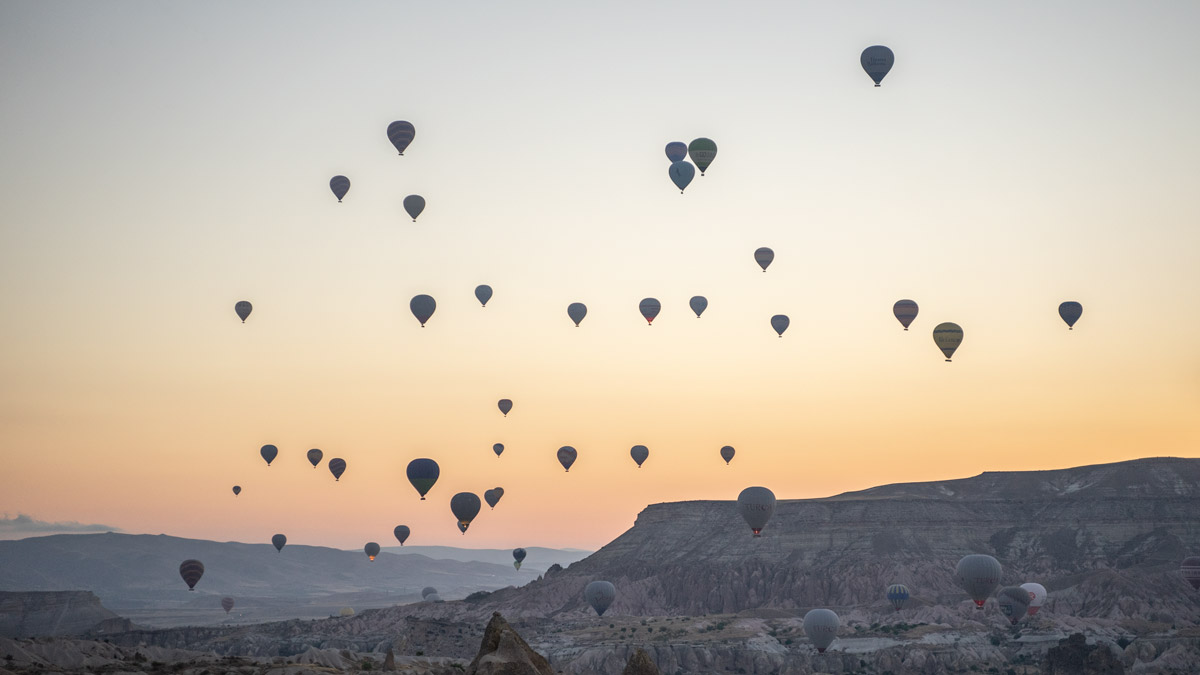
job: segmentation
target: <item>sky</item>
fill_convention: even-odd
[[[1200,89],[1192,72],[1196,2],[1051,3],[402,2],[0,3],[0,446],[6,471],[0,513],[53,524],[105,523],[125,531],[263,543],[281,531],[294,543],[356,548],[409,524],[412,544],[493,548],[523,546],[598,548],[631,526],[647,503],[735,497],[744,486],[765,485],[781,499],[820,497],[877,485],[1200,453],[1200,208],[1193,194],[1200,178]],[[719,155],[682,195],[669,181],[665,144],[711,137]],[[447,506],[453,493],[503,486],[505,497],[461,535]],[[859,52],[874,43],[892,47],[897,62],[878,89],[859,67]],[[409,460],[434,457],[443,474],[424,503],[403,477]],[[966,339],[949,364],[932,343],[932,327],[945,320],[962,325]],[[390,121],[412,121],[417,136],[402,158],[385,138]],[[311,447],[349,463],[340,481],[303,459]],[[423,329],[407,309],[414,294],[434,295],[438,310]],[[920,315],[905,333],[890,310],[903,297],[920,303]],[[1067,299],[1083,303],[1083,318],[1070,332],[1055,311]],[[415,224],[400,207],[405,195],[422,194],[428,205]],[[664,308],[650,327],[637,312],[642,297],[658,297]],[[554,456],[562,444],[578,448],[579,461],[565,473]],[[353,182],[341,205],[327,185],[339,173]],[[648,445],[650,458],[639,470],[628,455],[632,444]],[[752,259],[760,245],[776,251],[766,274]],[[578,300],[590,311],[577,329],[565,309]],[[768,325],[775,313],[792,319],[782,339]],[[687,308],[693,294],[710,300],[702,319]],[[239,299],[255,305],[245,325],[232,312]],[[496,291],[485,309],[472,294],[483,283]],[[269,442],[281,451],[269,468],[257,451]],[[723,444],[738,450],[728,467],[717,454]],[[501,397],[515,401],[508,418],[495,408]]]

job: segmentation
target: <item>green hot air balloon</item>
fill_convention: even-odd
[[[436,310],[436,302],[434,298],[428,295],[421,294],[413,297],[410,302],[410,310],[417,319],[423,328],[427,322]]]
[[[702,176],[710,165],[711,165],[717,154],[717,146],[712,140],[705,138],[697,138],[688,145],[688,153],[692,161],[700,171]]]
[[[512,551],[514,561],[514,565],[515,569],[519,570],[523,562],[527,555],[526,550],[522,548],[517,548]]]
[[[286,545],[287,539],[286,535],[280,534],[275,534],[272,538],[271,542],[277,550],[277,552],[281,552],[282,548]]]
[[[188,586],[189,591],[194,591],[195,586],[204,574],[205,568],[201,561],[193,559],[189,559],[182,562],[179,568],[179,572],[182,578]]]
[[[340,481],[340,477],[345,471],[347,467],[347,464],[345,460],[340,458],[334,458],[329,461],[328,466],[331,473],[335,478],[335,482]]]
[[[689,306],[696,315],[697,318],[700,318],[702,314],[706,309],[708,305],[707,299],[703,296],[693,296],[689,301]]]
[[[647,447],[643,445],[636,445],[631,448],[630,454],[640,470],[642,465],[648,458],[649,452]]]
[[[425,500],[425,496],[435,484],[440,474],[440,467],[434,460],[426,458],[420,458],[411,461],[407,466],[406,473],[408,480],[419,493],[421,500]]]
[[[604,612],[610,607],[615,598],[615,587],[610,581],[591,581],[585,588],[584,595],[585,599],[596,612],[599,616],[603,616]]]
[[[244,301],[238,301],[235,305],[235,312],[243,324],[252,311],[253,308],[251,303],[243,300]]]
[[[838,629],[840,625],[840,620],[837,614],[831,610],[823,608],[819,608],[808,611],[803,620],[803,628],[807,636],[813,643],[819,653],[823,653],[836,638]]]
[[[1002,573],[1002,569],[1000,563],[990,555],[978,554],[971,554],[962,558],[957,565],[955,575],[956,583],[965,590],[975,603],[978,609],[982,609],[987,599],[999,584]]]
[[[727,445],[720,448],[720,456],[726,463],[728,465],[735,455],[735,448]]]
[[[411,532],[409,527],[404,525],[399,525],[394,528],[394,536],[399,542],[402,547],[409,536],[410,536]]]
[[[368,542],[364,547],[364,553],[368,556],[369,560],[373,562],[380,552],[380,547],[378,543],[374,542]]]
[[[269,467],[271,463],[277,457],[278,451],[276,446],[269,444],[261,447],[260,454],[266,462]]]
[[[425,199],[419,195],[409,195],[403,199],[403,206],[407,214],[412,218],[413,222],[416,222],[417,218],[424,211],[426,204]]]
[[[467,492],[460,492],[453,496],[450,502],[450,507],[453,515],[457,518],[459,527],[464,535],[472,520],[478,515],[481,508],[481,502],[478,496],[473,493]]]
[[[394,121],[387,127],[387,135],[389,140],[397,150],[402,157],[405,150],[415,137],[415,129],[413,125],[406,121]]]
[[[895,317],[902,325],[906,332],[913,321],[914,321],[918,314],[919,309],[917,303],[911,300],[903,299],[896,302],[893,307],[893,312]]]
[[[340,204],[350,188],[350,180],[345,176],[339,175],[333,177],[329,183],[330,188],[336,197]]]
[[[880,87],[882,79],[888,74],[894,63],[894,55],[891,49],[885,46],[877,45],[866,48],[860,55],[860,64],[874,82],[876,87]]]
[[[1083,309],[1080,303],[1072,301],[1060,303],[1058,310],[1059,314],[1062,319],[1068,326],[1069,330],[1073,330],[1074,324],[1078,321],[1082,314]]]
[[[314,469],[319,465],[323,457],[323,452],[319,449],[309,449],[306,456],[308,460],[312,465]]]
[[[568,316],[574,323],[577,328],[581,322],[585,317],[587,313],[587,307],[582,303],[575,302],[569,305],[567,309]]]
[[[557,459],[568,473],[570,468],[577,458],[577,453],[576,449],[570,446],[562,446],[557,452]]]
[[[937,325],[933,331],[933,338],[937,347],[944,353],[946,362],[950,362],[952,356],[963,340],[963,331],[961,327],[954,323],[946,322]]]

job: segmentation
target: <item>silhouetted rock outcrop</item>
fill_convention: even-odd
[[[494,613],[486,628],[479,652],[469,666],[466,672],[470,675],[554,675],[554,671],[546,659],[532,649],[499,613]]]
[[[622,675],[661,675],[660,671],[645,650],[638,648],[631,657]]]
[[[1044,670],[1045,675],[1124,675],[1125,668],[1108,646],[1102,644],[1088,645],[1085,636],[1081,633],[1075,633],[1060,641],[1058,646],[1050,649],[1047,653]]]
[[[78,635],[90,632],[112,632],[116,630],[127,630],[132,626],[116,614],[103,606],[96,595],[88,591],[53,591],[49,592],[0,592],[0,636],[9,637]]]

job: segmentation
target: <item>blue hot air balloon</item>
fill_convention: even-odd
[[[672,163],[681,161],[686,159],[688,151],[686,144],[681,142],[672,142],[667,144],[665,150],[668,160]]]
[[[669,168],[669,176],[672,181],[680,190],[682,194],[693,179],[695,175],[695,168],[691,163],[684,161],[678,161],[672,163]]]

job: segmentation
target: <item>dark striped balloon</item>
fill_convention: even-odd
[[[410,528],[404,525],[399,525],[394,528],[394,535],[401,545],[402,546],[411,533]]]
[[[221,600],[221,605],[227,614],[231,611],[235,603],[233,599],[229,597],[226,597]]]
[[[387,127],[387,135],[389,140],[397,150],[402,157],[405,150],[415,137],[415,127],[410,123],[406,121],[394,121]]]
[[[1200,590],[1200,557],[1188,557],[1182,562],[1180,570],[1183,577],[1194,589]]]
[[[345,195],[347,194],[350,188],[350,181],[346,176],[338,175],[332,178],[329,183],[330,188],[340,203]]]
[[[903,608],[910,596],[909,590],[904,584],[891,584],[887,590],[886,597],[897,612]]]
[[[434,460],[426,458],[419,458],[410,462],[406,469],[406,475],[409,481],[418,492],[423,501],[426,495],[437,481],[440,474],[440,468]]]
[[[340,476],[345,472],[347,465],[344,459],[338,458],[334,458],[329,461],[328,468],[335,478],[335,481],[340,480]]]
[[[661,311],[661,302],[655,298],[644,298],[639,304],[639,311],[647,321],[648,325],[652,325],[653,321]]]
[[[193,559],[189,559],[182,562],[179,568],[179,572],[182,578],[188,586],[190,591],[194,591],[195,586],[204,574],[205,568],[201,561]]]
[[[902,324],[903,328],[907,331],[909,327],[918,314],[919,309],[917,303],[911,300],[903,299],[896,302],[893,307],[893,313],[897,320]]]

